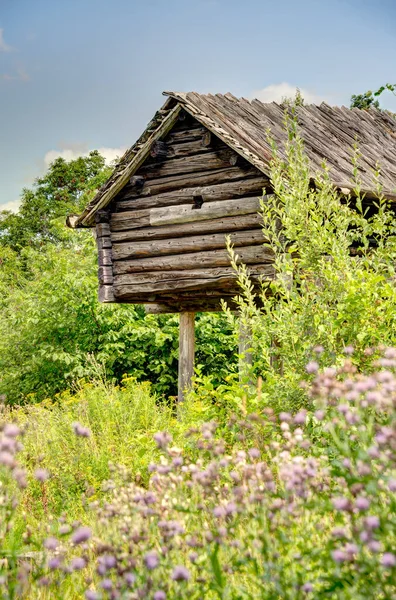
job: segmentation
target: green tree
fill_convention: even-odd
[[[0,212],[0,244],[11,248],[19,252],[25,247],[41,247],[48,242],[57,243],[64,242],[70,237],[64,225],[65,216],[69,213],[78,212],[87,201],[92,197],[96,190],[109,176],[111,169],[105,165],[105,160],[97,151],[93,151],[86,157],[81,157],[68,162],[61,158],[56,159],[44,176],[36,179],[32,189],[26,189],[22,191],[21,205],[17,215],[7,211]]]
[[[381,110],[378,98],[385,91],[389,91],[395,95],[396,95],[396,84],[391,84],[387,83],[374,92],[370,90],[362,94],[354,95],[351,96],[351,101],[350,108],[357,108],[367,110],[370,108],[375,108]]]

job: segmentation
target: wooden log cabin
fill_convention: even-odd
[[[253,280],[273,277],[271,253],[264,245],[258,203],[264,189],[270,194],[269,167],[271,159],[268,130],[282,154],[286,136],[284,125],[284,106],[273,103],[264,104],[257,100],[238,99],[232,95],[165,92],[167,99],[136,143],[125,153],[111,176],[80,215],[67,218],[70,227],[96,227],[99,269],[99,298],[100,302],[143,303],[153,312],[181,312],[181,360],[180,387],[188,383],[192,370],[193,342],[193,312],[221,310],[221,298],[231,301],[238,291],[236,280],[225,245],[225,236],[229,235],[241,261],[248,265]],[[297,118],[313,174],[326,161],[334,185],[344,194],[350,191],[352,145],[357,143],[361,154],[360,177],[367,196],[372,196],[372,174],[378,162],[381,166],[381,182],[385,195],[396,200],[396,121],[386,112],[331,107],[324,103],[320,106],[301,106],[296,109]]]

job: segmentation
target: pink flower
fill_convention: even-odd
[[[355,503],[355,508],[360,511],[364,511],[369,509],[368,508],[370,507],[370,502],[366,497],[360,496],[356,498]]]

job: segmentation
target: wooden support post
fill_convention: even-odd
[[[252,338],[251,331],[250,327],[240,321],[239,330],[239,343],[238,347],[239,361],[239,378],[240,382],[246,382],[246,378],[248,375],[253,362],[253,358],[251,349],[252,345]],[[249,380],[250,383],[250,377]]]
[[[195,313],[191,312],[180,312],[179,337],[179,356],[178,379],[178,401],[181,402],[184,400],[185,392],[191,389],[192,377],[194,373],[195,338]]]

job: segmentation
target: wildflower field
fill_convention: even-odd
[[[248,268],[238,264],[232,246],[228,246],[241,288],[237,315],[224,306],[224,314],[199,317],[198,332],[200,350],[194,388],[179,406],[174,396],[176,317],[145,317],[137,307],[100,306],[94,301],[93,242],[83,231],[77,242],[62,231],[54,214],[36,247],[30,219],[8,224],[9,246],[2,246],[0,346],[2,405],[0,416],[0,596],[6,600],[17,599],[257,599],[396,599],[396,223],[393,210],[377,185],[378,197],[370,211],[359,189],[359,155],[357,150],[351,168],[357,200],[339,199],[323,167],[313,188],[303,145],[290,119],[287,165],[274,154],[271,177],[275,196],[262,203],[263,228],[275,257],[276,279],[264,285],[259,298],[250,281]],[[251,333],[253,363],[237,374],[236,332],[240,324]],[[68,166],[64,161],[53,165],[66,181],[69,170],[91,166],[96,184],[102,170],[97,155]],[[67,199],[83,203],[87,189]],[[25,247],[21,233],[30,238]]]

